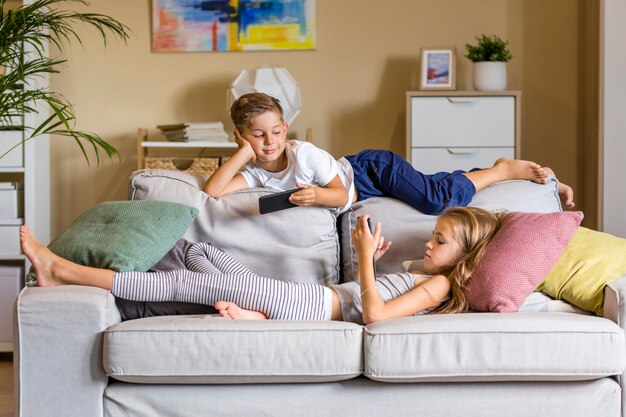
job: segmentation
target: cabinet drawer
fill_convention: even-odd
[[[19,228],[21,223],[21,219],[0,219],[0,254],[9,255],[16,255],[21,253],[19,238]]]
[[[410,125],[411,145],[431,147],[442,146],[489,146],[506,147],[515,145],[515,96],[487,97],[463,96],[449,96],[447,97],[412,97],[410,101]]]
[[[13,147],[21,142],[23,137],[23,132],[19,131],[0,131],[0,156]],[[18,167],[23,167],[23,146],[18,146],[0,159],[0,167],[9,167],[13,168]]]
[[[11,345],[13,341],[13,309],[16,299],[20,292],[22,271],[20,267],[8,266],[4,266],[0,265],[0,344],[3,343]]]
[[[514,147],[488,148],[471,148],[452,147],[448,148],[411,148],[411,162],[413,167],[426,174],[431,174],[442,171],[449,172],[456,170],[461,170],[468,171],[473,168],[486,168],[492,166],[496,159],[501,157],[514,158]]]

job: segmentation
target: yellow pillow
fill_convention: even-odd
[[[620,277],[626,273],[626,240],[609,234],[591,230],[583,227],[579,227],[558,262],[535,291],[541,291],[556,299],[562,299],[582,309],[593,312],[599,316],[603,314],[604,288],[607,283]]]

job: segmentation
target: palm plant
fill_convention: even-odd
[[[129,28],[115,19],[105,15],[93,13],[82,13],[54,8],[59,3],[77,3],[83,5],[89,5],[85,0],[37,0],[10,10],[6,0],[0,0],[0,130],[17,130],[26,132],[24,141],[46,134],[66,136],[76,141],[89,164],[89,158],[84,145],[92,145],[98,164],[102,150],[110,157],[120,154],[115,148],[96,134],[75,129],[76,118],[71,103],[62,95],[37,86],[37,78],[50,74],[59,73],[59,66],[67,60],[59,58],[48,58],[47,53],[47,45],[55,45],[61,52],[63,44],[74,38],[82,45],[80,38],[73,28],[72,24],[81,23],[90,25],[100,32],[105,45],[110,34],[126,42],[129,36]],[[29,126],[24,122],[26,114],[39,112],[44,110],[50,114],[39,125]],[[0,155],[0,159],[13,149],[21,145],[21,143]]]

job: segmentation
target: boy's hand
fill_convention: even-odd
[[[244,138],[240,133],[236,126],[233,131],[235,137],[235,141],[237,144],[240,150],[248,154],[250,162],[256,162],[256,154],[249,141]]]
[[[316,204],[316,190],[318,187],[311,186],[306,184],[296,183],[297,187],[305,188],[290,195],[289,200],[294,204],[301,206],[310,206]]]

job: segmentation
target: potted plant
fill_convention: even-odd
[[[0,0],[0,130],[17,130],[26,132],[24,140],[29,140],[41,135],[49,134],[65,136],[75,140],[89,163],[89,159],[84,144],[91,145],[99,163],[101,150],[105,152],[109,157],[118,154],[117,150],[96,134],[75,129],[75,118],[72,106],[65,97],[38,85],[38,78],[60,72],[59,66],[67,60],[56,58],[49,58],[47,54],[47,44],[53,44],[61,51],[64,42],[74,38],[81,44],[79,36],[71,26],[75,23],[81,23],[93,26],[101,35],[105,44],[109,33],[125,41],[129,38],[127,26],[108,16],[95,13],[82,13],[69,10],[60,10],[54,7],[59,3],[77,3],[83,5],[89,5],[85,0],[36,0],[15,8],[8,7],[7,0]],[[42,116],[43,121],[37,126],[27,126],[25,114],[50,111]],[[0,155],[1,158],[14,148],[12,148]]]
[[[508,41],[504,41],[496,35],[488,36],[483,34],[476,37],[477,45],[466,44],[467,54],[464,56],[474,63],[473,79],[474,89],[481,91],[501,91],[506,89],[507,82],[506,67],[506,63],[513,57],[508,47]]]

